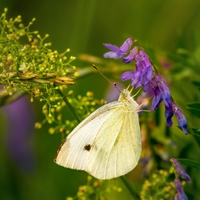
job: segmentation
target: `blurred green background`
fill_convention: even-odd
[[[107,49],[101,44],[106,43],[121,45],[126,38],[131,37],[138,39],[142,46],[150,46],[160,51],[175,53],[178,47],[185,48],[189,51],[193,52],[193,48],[200,44],[200,1],[196,0],[172,0],[164,1],[156,0],[152,1],[142,0],[138,1],[130,0],[117,1],[101,0],[59,0],[55,1],[51,0],[34,0],[30,1],[24,0],[0,0],[0,12],[2,13],[5,7],[9,8],[8,14],[8,18],[21,15],[24,24],[28,24],[33,17],[37,18],[31,29],[38,30],[42,36],[47,33],[51,34],[48,40],[52,42],[52,48],[62,52],[67,48],[71,49],[70,55],[77,56],[80,54],[90,54],[102,58]],[[64,199],[68,196],[72,196],[76,193],[78,186],[85,183],[86,172],[77,172],[57,166],[53,161],[54,156],[61,139],[61,135],[49,135],[47,126],[39,130],[29,129],[30,135],[23,141],[27,143],[27,166],[22,166],[15,161],[16,157],[12,158],[15,150],[8,151],[8,141],[9,139],[8,132],[12,129],[12,134],[15,134],[14,130],[9,126],[14,126],[13,118],[20,116],[20,109],[13,114],[9,114],[7,108],[1,108],[0,113],[1,134],[0,139],[0,199],[7,200],[25,200],[46,199],[50,200],[57,199]],[[41,107],[39,102],[34,103],[25,107],[28,113],[27,118],[30,118],[29,122],[23,121],[18,125],[22,127],[28,122],[32,128],[35,122],[43,119],[41,112]],[[77,90],[85,94],[87,90],[95,90],[95,96],[103,98],[103,94],[98,94],[99,89],[97,84],[92,84],[89,77],[82,86],[80,83]],[[20,139],[16,136],[11,145],[14,149],[22,145]],[[76,59],[73,64],[81,68],[89,65]],[[183,106],[187,105],[187,99],[183,99]],[[106,82],[100,76],[103,86]],[[19,154],[17,158],[21,158]]]

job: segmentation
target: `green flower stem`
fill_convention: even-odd
[[[44,84],[48,84],[52,82],[55,82],[63,85],[64,84],[68,84],[70,85],[75,83],[73,79],[66,77],[58,77],[58,74],[56,73],[48,73],[41,75],[40,75],[36,73],[31,73],[19,74],[15,72],[8,72],[5,74],[0,74],[0,79],[1,77],[0,84],[0,85],[4,85],[8,83],[8,80],[11,81],[15,82],[22,81],[34,82]]]
[[[55,90],[63,97],[63,101],[65,102],[69,109],[72,113],[78,122],[79,124],[81,122],[79,118],[74,111],[73,107],[72,107],[67,98],[60,89]]]
[[[126,177],[122,176],[120,177],[122,181],[128,190],[131,194],[135,200],[140,200],[140,198],[136,192],[135,192],[133,188],[127,180]]]

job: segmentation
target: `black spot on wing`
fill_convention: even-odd
[[[84,146],[84,150],[89,151],[90,151],[91,147],[91,146],[92,145],[88,144]]]

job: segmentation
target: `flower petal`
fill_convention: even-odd
[[[135,76],[135,72],[133,71],[127,71],[123,73],[120,78],[121,78],[122,81],[130,80],[131,79]]]
[[[130,51],[129,55],[122,60],[124,63],[129,63],[133,61],[134,59],[135,61],[135,56],[137,55],[138,51],[138,46],[136,46]]]
[[[130,49],[133,43],[133,39],[131,38],[129,38],[121,45],[120,50],[127,53]]]
[[[115,52],[108,52],[104,54],[104,58],[109,58],[118,59],[124,56],[124,53],[118,52],[119,53]]]
[[[136,67],[137,69],[140,68],[148,67],[152,65],[147,54],[146,54],[144,50],[140,50],[139,52],[135,57],[136,63]]]
[[[104,46],[112,51],[116,52],[120,52],[121,51],[119,47],[115,45],[109,44],[103,44]]]
[[[176,103],[173,102],[172,106],[173,110],[174,113],[178,121],[178,123],[180,127],[186,135],[187,133],[188,135],[187,126],[187,121],[181,110]]]
[[[162,100],[161,95],[162,94],[157,93],[159,94],[156,94],[153,98],[152,103],[152,107],[151,105],[150,111],[155,110],[157,109]]]
[[[167,126],[172,126],[173,123],[171,117],[172,119],[172,117],[174,113],[172,109],[172,105],[171,107],[166,107],[165,105],[165,114]]]

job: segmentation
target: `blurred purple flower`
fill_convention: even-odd
[[[181,110],[176,103],[173,102],[172,107],[172,109],[178,121],[178,123],[181,129],[182,129],[185,134],[188,134],[187,127],[187,121]]]
[[[188,199],[185,193],[184,192],[182,185],[179,179],[177,178],[175,178],[174,183],[177,193],[174,198],[174,200],[188,200]]]
[[[148,109],[149,101],[149,96],[150,96],[148,92],[142,92],[140,96],[137,98],[137,102],[140,106],[140,110],[147,110]],[[140,115],[140,112],[139,113]]]
[[[123,87],[120,83],[116,82],[116,87],[113,87],[113,85],[109,84],[109,86],[106,91],[106,93],[104,97],[107,103],[108,102],[117,101],[119,97],[119,92],[118,90],[122,91]],[[117,90],[116,88],[117,86]]]
[[[170,159],[170,160],[173,164],[178,174],[185,180],[189,183],[191,183],[192,182],[190,177],[187,173],[182,167],[180,163],[177,159],[173,158]]]
[[[109,44],[102,44],[106,47],[111,50],[111,51],[104,54],[104,58],[111,58],[118,59],[124,57],[130,49],[133,43],[133,39],[132,38],[128,38],[122,45],[122,46],[119,47],[115,45]]]
[[[11,158],[20,169],[26,171],[31,172],[34,170],[35,164],[35,159],[33,150],[31,146],[31,142],[32,134],[34,129],[33,110],[30,104],[29,98],[25,97],[23,97],[10,104],[3,107],[3,109],[5,112],[6,119],[5,134],[5,143],[7,151]]]
[[[160,61],[161,63],[160,64],[166,69],[170,69],[172,65],[171,66],[171,62],[170,64],[168,60],[162,59],[164,60]]]

